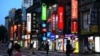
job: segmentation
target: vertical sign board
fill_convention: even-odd
[[[71,31],[72,29],[72,33],[77,33],[78,31],[78,23],[76,22],[71,22],[71,27],[72,25],[71,29],[72,27]]]
[[[24,7],[22,7],[22,21],[26,21],[26,8]]]
[[[56,24],[54,23],[56,22],[55,19],[56,21],[55,14],[53,14],[51,18],[52,20],[51,19],[52,28],[52,32],[56,33],[55,32],[55,28],[57,28],[55,26]]]
[[[72,13],[71,18],[72,20],[71,25],[71,29],[72,33],[77,33],[78,31],[78,21],[77,23],[78,17],[78,0],[71,0],[72,2],[72,9],[71,7],[72,11],[71,15]],[[76,21],[73,21],[74,20]]]
[[[58,6],[58,29],[63,30],[64,26],[64,21],[63,23],[64,17],[64,8],[62,6]]]
[[[72,20],[77,19],[78,19],[78,0],[72,0],[72,14],[71,12],[72,16],[71,14]]]
[[[27,13],[27,33],[31,33],[31,13]]]
[[[10,40],[12,38],[13,40],[13,34],[14,36],[13,32],[14,34],[13,26],[11,26],[10,31]]]
[[[47,14],[46,16],[47,13],[45,12],[47,11],[47,7],[46,4],[43,3],[42,6],[42,20],[45,21],[46,19]]]

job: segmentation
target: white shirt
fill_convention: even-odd
[[[12,47],[12,43],[10,42],[8,46],[9,49],[13,48]]]

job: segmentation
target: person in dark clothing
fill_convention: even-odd
[[[35,53],[33,49],[34,42],[30,44],[30,53],[33,54]]]
[[[8,49],[7,52],[9,56],[12,56],[13,55],[12,51],[13,53],[13,41],[10,41],[8,45]]]
[[[49,47],[48,40],[45,45],[46,53],[47,55],[49,51]]]
[[[17,42],[16,44],[15,42],[14,47],[15,50],[20,52],[21,47]]]
[[[71,51],[72,47],[70,43],[70,40],[67,40],[66,51],[66,56],[70,56]]]
[[[14,56],[22,56],[21,52],[20,48],[21,50],[21,46],[17,43],[16,42],[14,46],[15,52]]]

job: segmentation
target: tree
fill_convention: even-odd
[[[0,41],[5,42],[7,41],[8,36],[7,32],[8,32],[6,28],[4,27],[6,26],[1,25],[0,28]]]

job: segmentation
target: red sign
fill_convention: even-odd
[[[77,33],[78,31],[78,23],[76,22],[71,22],[71,27],[72,33]]]
[[[55,31],[56,29],[56,17],[54,13],[51,18],[52,18],[52,23],[51,21],[52,27],[52,31]]]
[[[47,32],[47,30],[48,29],[44,28],[43,27],[42,32]]]
[[[64,17],[64,8],[61,6],[59,6],[58,9],[58,29],[63,30],[64,26],[64,21],[63,23]]]
[[[78,0],[72,0],[72,17],[71,15],[73,21],[73,19],[78,19]]]

